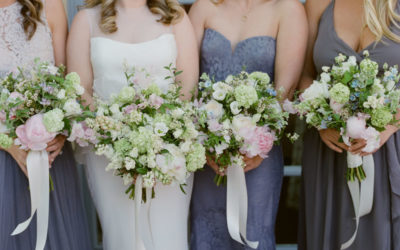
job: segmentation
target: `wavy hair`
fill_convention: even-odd
[[[22,6],[20,13],[23,19],[22,20],[22,24],[24,31],[29,41],[32,38],[36,31],[38,23],[42,22],[41,18],[41,14],[43,7],[41,0],[17,0]]]
[[[371,31],[376,37],[376,41],[381,41],[385,37],[395,42],[400,43],[400,37],[398,34],[394,33],[391,27],[396,27],[394,28],[400,29],[399,23],[400,21],[400,15],[396,11],[397,0],[364,0],[365,22],[368,27]]]
[[[158,14],[162,17],[157,21],[166,25],[170,25],[179,22],[184,15],[184,9],[182,8],[177,0],[147,0],[147,6],[152,13]],[[117,13],[116,6],[116,0],[86,0],[84,7],[88,8],[92,8],[96,6],[100,5],[101,9],[101,18],[99,26],[102,31],[107,34],[116,32],[118,29],[116,22]]]

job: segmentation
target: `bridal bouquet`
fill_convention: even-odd
[[[400,90],[395,87],[400,78],[397,66],[391,68],[386,64],[382,66],[383,71],[381,72],[378,64],[370,59],[367,50],[364,54],[365,58],[359,64],[354,56],[347,57],[341,54],[335,58],[335,64],[331,67],[324,67],[319,80],[314,82],[311,86],[304,91],[294,103],[286,102],[284,107],[291,112],[306,118],[306,123],[318,129],[325,129],[329,128],[340,131],[342,141],[350,146],[353,139],[362,139],[367,142],[363,152],[372,153],[380,147],[380,132],[384,130],[387,125],[396,125],[398,121],[395,116],[400,106]],[[351,246],[356,237],[360,218],[370,212],[373,206],[374,186],[374,160],[372,154],[363,157],[347,152],[347,181],[355,212],[356,229],[352,237],[342,245],[340,249],[346,249]]]
[[[86,107],[82,105],[80,98],[84,91],[83,87],[80,84],[80,77],[75,73],[70,73],[64,77],[64,67],[58,68],[45,62],[36,61],[35,66],[31,72],[24,72],[22,68],[18,73],[11,74],[0,82],[0,147],[7,148],[14,144],[19,145],[24,149],[38,151],[43,150],[47,147],[47,143],[54,139],[57,134],[63,134],[69,137],[69,141],[76,141],[82,145],[94,139],[94,135],[89,129],[83,134],[77,134],[77,127],[82,126],[82,122],[89,113]]]
[[[365,58],[358,64],[354,56],[347,57],[341,54],[335,58],[336,64],[331,67],[324,67],[319,80],[314,82],[311,86],[304,91],[294,103],[286,102],[284,106],[292,113],[298,113],[301,117],[305,117],[308,124],[318,129],[323,129],[332,128],[340,131],[344,143],[350,146],[352,139],[363,139],[367,142],[363,152],[374,152],[380,145],[380,132],[384,130],[387,125],[393,125],[397,123],[395,115],[400,107],[399,103],[400,97],[400,90],[395,87],[400,78],[397,66],[389,68],[387,64],[383,65],[383,71],[380,75],[379,68],[379,64],[368,58],[367,50],[364,54]],[[360,182],[366,178],[363,166],[362,158],[357,155],[348,154],[348,164],[347,179],[353,181],[357,178]]]
[[[229,75],[225,81],[214,82],[208,75],[203,74],[199,85],[200,95],[195,104],[198,108],[198,125],[201,132],[200,138],[206,149],[208,156],[220,166],[221,172],[227,168],[227,176],[216,175],[215,182],[219,185],[225,181],[227,185],[227,218],[228,230],[232,238],[238,242],[254,249],[258,247],[258,241],[249,241],[246,236],[247,212],[247,192],[245,175],[243,168],[245,167],[244,156],[251,158],[257,156],[266,158],[273,146],[280,138],[287,123],[289,114],[283,111],[277,97],[277,93],[267,74],[259,72],[250,73],[243,72],[235,76]]]
[[[81,134],[77,133],[77,127],[81,127],[86,115],[90,113],[87,108],[82,105],[80,98],[84,91],[80,84],[80,78],[75,72],[64,76],[64,67],[58,68],[48,63],[37,60],[31,72],[19,68],[19,72],[10,73],[5,79],[0,80],[0,145],[3,149],[11,147],[14,143],[22,148],[29,151],[26,161],[31,199],[31,216],[26,221],[19,224],[11,235],[18,235],[27,229],[35,213],[37,213],[37,234],[36,249],[43,249],[46,242],[48,223],[50,185],[48,181],[52,184],[49,174],[49,162],[47,150],[47,144],[59,134],[67,135],[69,141],[78,141],[81,145],[95,139],[93,131],[88,130]]]
[[[222,167],[221,171],[226,167],[234,165],[234,166],[245,167],[243,156],[251,158],[257,156],[266,158],[274,143],[278,141],[287,123],[288,113],[283,111],[277,97],[277,93],[270,81],[268,74],[256,72],[250,74],[243,72],[236,76],[229,75],[225,81],[214,82],[204,73],[199,84],[200,93],[200,98],[197,104],[199,111],[199,121],[202,139],[207,150],[207,154],[216,161],[218,165]],[[217,175],[215,181],[219,186],[222,181],[226,181],[222,176]]]
[[[86,119],[87,125],[95,131],[98,136],[98,142],[95,147],[96,154],[103,155],[111,161],[105,170],[113,170],[115,175],[122,177],[124,184],[129,186],[126,192],[130,198],[134,199],[135,191],[135,181],[139,176],[143,181],[143,188],[153,188],[157,181],[165,185],[174,184],[184,185],[191,172],[203,168],[205,161],[205,148],[197,141],[198,133],[193,122],[195,112],[192,104],[181,100],[180,88],[177,83],[171,83],[167,92],[163,93],[157,85],[153,83],[149,74],[144,80],[134,76],[139,70],[133,69],[126,73],[128,85],[106,102],[97,99],[98,105],[95,119]],[[144,88],[142,83],[136,81],[144,81],[151,82]],[[167,70],[174,71],[167,66]]]

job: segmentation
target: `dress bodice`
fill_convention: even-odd
[[[153,82],[157,84],[163,92],[167,91],[170,80],[164,79],[171,73],[163,67],[171,65],[174,67],[176,63],[177,53],[177,49],[174,34],[167,33],[159,36],[158,38],[145,42],[133,44],[121,42],[102,37],[95,37],[91,38],[91,59],[94,77],[93,88],[95,93],[102,99],[108,99],[111,94],[119,92],[123,87],[127,85],[127,81],[124,73],[125,65],[129,67],[134,67],[139,70],[145,70],[150,76]]]
[[[35,33],[29,41],[24,31],[22,24],[23,19],[20,13],[22,6],[17,2],[8,6],[0,9],[0,77],[4,77],[8,73],[15,70],[19,67],[29,70],[32,66],[35,58],[39,58],[43,61],[54,63],[54,55],[52,43],[52,35],[43,10],[42,13],[42,23],[37,23],[37,28]]]
[[[318,73],[321,73],[323,66],[329,66],[333,65],[335,61],[335,57],[339,55],[339,53],[349,56],[355,56],[358,62],[363,59],[363,51],[368,50],[370,55],[370,59],[376,61],[381,66],[385,63],[391,66],[396,65],[400,65],[400,43],[397,43],[385,37],[380,42],[376,43],[374,42],[369,45],[362,51],[358,53],[339,37],[335,29],[334,22],[334,7],[335,1],[332,0],[321,17],[319,25],[318,35],[314,45],[313,58],[315,67]],[[400,35],[400,29],[392,26],[391,28],[395,34]],[[400,4],[400,0],[397,3],[397,10],[399,10]]]
[[[269,36],[257,36],[248,38],[239,42],[232,52],[232,44],[224,35],[212,29],[206,29],[204,35],[201,47],[201,72],[209,74],[212,77],[217,81],[225,79],[229,74],[237,74],[244,70],[250,73],[256,71],[268,73],[273,80],[274,75],[275,55],[276,49],[276,42],[274,38]]]

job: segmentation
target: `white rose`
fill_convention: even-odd
[[[127,174],[125,174],[122,176],[124,185],[128,185],[133,184],[134,180],[129,173]]]
[[[223,105],[214,100],[210,100],[204,107],[207,112],[208,118],[213,119],[219,119],[223,116],[224,112]]]
[[[66,92],[64,89],[61,89],[57,94],[57,98],[60,99],[60,100],[65,98]]]
[[[77,101],[73,99],[70,99],[66,101],[63,108],[66,113],[64,114],[67,116],[72,116],[77,115],[82,113],[82,110],[79,103],[75,102]]]
[[[221,89],[219,89],[213,92],[213,97],[216,101],[217,100],[221,101],[225,99],[226,95],[227,94],[225,90]]]
[[[184,115],[184,111],[180,108],[175,108],[177,109],[172,110],[171,114],[174,119],[178,119],[182,117]]]
[[[230,106],[231,112],[234,114],[232,115],[236,115],[240,113],[241,109],[239,109],[239,105],[237,101],[235,101],[231,103]]]
[[[165,123],[161,122],[157,122],[154,127],[154,133],[158,136],[165,136],[169,129],[167,125]]]
[[[329,97],[329,91],[328,84],[327,84],[323,82],[314,81],[312,85],[307,88],[301,96],[304,100],[310,100],[315,99],[320,97],[327,98]]]

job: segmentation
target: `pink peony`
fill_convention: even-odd
[[[43,123],[43,114],[36,114],[28,119],[26,123],[17,127],[16,129],[16,133],[18,137],[17,139],[17,143],[22,145],[22,148],[26,149],[37,150],[37,151],[46,149],[47,143],[54,139],[57,133],[49,133],[46,129]]]
[[[269,153],[273,146],[276,138],[274,134],[270,132],[269,133],[269,129],[264,127],[257,127],[255,133],[256,136],[258,140],[259,153],[260,157],[265,158],[266,158],[268,153]]]
[[[149,100],[151,105],[157,109],[161,106],[164,102],[163,98],[160,97],[154,94],[152,94],[151,96],[150,94]]]
[[[334,112],[335,113],[337,114],[341,112],[344,105],[345,104],[341,104],[336,102],[331,99],[330,102],[330,106]]]
[[[351,116],[347,121],[347,136],[352,138],[354,139],[358,139],[363,137],[364,132],[366,129],[366,120],[361,117],[357,116]]]

